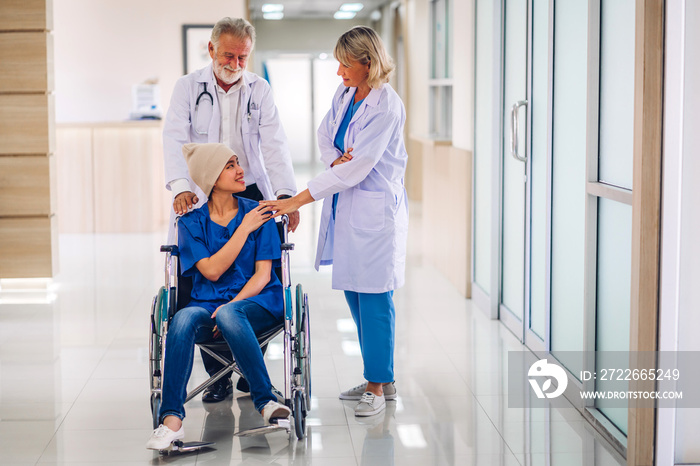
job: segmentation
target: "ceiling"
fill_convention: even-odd
[[[357,19],[368,18],[372,12],[382,5],[389,3],[389,0],[349,0],[345,1],[341,0],[249,0],[250,12],[250,18],[253,20],[263,20],[262,5],[266,3],[271,3],[282,4],[284,7],[284,19],[333,19],[333,15],[343,3],[351,3],[359,2],[364,4],[363,9],[358,12],[356,16]]]

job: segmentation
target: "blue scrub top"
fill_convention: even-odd
[[[341,123],[339,126],[338,131],[335,137],[334,142],[334,146],[339,150],[344,153],[345,152],[344,141],[346,132],[350,122],[352,118],[364,100],[364,98],[356,103],[349,105],[347,110]]]
[[[248,236],[244,245],[231,267],[215,282],[210,281],[201,274],[195,265],[199,260],[210,257],[217,252],[226,244],[240,224],[247,213],[258,206],[258,202],[236,196],[238,200],[238,213],[225,228],[211,220],[207,203],[181,217],[178,223],[178,242],[182,275],[193,277],[193,286],[190,304],[203,307],[213,313],[217,307],[233,300],[255,272],[255,262],[259,260],[273,260],[273,267],[270,280],[259,294],[247,299],[260,305],[276,316],[281,317],[283,313],[282,286],[273,268],[279,265],[281,254],[281,245],[278,231],[274,221],[268,221]]]
[[[350,122],[357,110],[365,99],[363,99],[348,106],[348,107],[334,140],[334,146],[343,153],[345,152],[344,141],[347,130]],[[338,194],[336,193],[333,197],[333,211],[332,213],[334,219],[338,200]]]

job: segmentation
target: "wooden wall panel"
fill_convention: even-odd
[[[55,217],[38,217],[34,218],[0,218],[0,274],[0,278],[20,278],[49,277],[55,273],[57,266],[56,256],[58,249],[56,245],[55,228],[52,229],[52,225],[55,221]]]
[[[54,132],[54,100],[53,95],[0,95],[0,154],[46,154],[54,152],[55,139]]]
[[[630,321],[630,369],[653,368],[654,361],[645,364],[637,359],[642,352],[658,350],[661,217],[663,114],[664,38],[664,2],[649,0],[636,1],[635,32],[635,84],[633,196]],[[656,405],[653,399],[631,399],[629,403],[628,426],[627,465],[656,465],[655,455]],[[657,388],[654,380],[633,380],[629,382],[629,391],[652,392]]]
[[[47,216],[51,214],[51,181],[50,158],[45,156],[0,156],[0,217],[15,216],[38,216],[43,215]]]
[[[10,92],[39,93],[45,93],[54,89],[53,57],[53,36],[47,32],[14,32],[10,33],[0,33],[0,93]]]
[[[76,125],[60,125],[57,131],[57,148],[56,152],[59,232],[64,233],[120,233],[161,231],[166,227],[171,205],[170,192],[164,188],[162,144],[162,125],[158,122],[122,122],[112,123]]]
[[[54,111],[53,37],[50,32],[53,26],[52,0],[0,0],[0,278],[49,277],[58,273],[58,260],[57,222],[54,214],[57,203],[55,188],[56,169],[53,155],[55,142]]]
[[[448,144],[425,140],[423,144],[423,167],[422,171],[423,181],[423,248],[425,257],[447,278],[454,284],[461,294],[468,298],[471,297],[471,180],[472,152],[455,148]]]
[[[407,143],[408,160],[405,179],[405,184],[408,196],[411,201],[419,202],[423,200],[423,141],[413,137],[409,137]]]
[[[164,183],[161,133],[160,128],[152,127],[125,126],[121,127],[98,127],[94,129],[93,161],[94,171],[95,232],[101,233],[154,231],[165,223],[168,206],[163,204],[163,197],[153,197],[158,193],[165,193]]]
[[[56,183],[58,224],[60,233],[94,233],[94,213],[92,143],[92,129],[88,127],[80,128],[61,128],[57,130],[56,157],[56,165],[57,179]]]
[[[53,29],[53,15],[52,0],[2,0],[0,3],[0,31],[31,30],[49,30]]]

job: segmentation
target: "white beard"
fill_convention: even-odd
[[[215,75],[223,82],[228,85],[232,84],[238,81],[241,77],[243,72],[243,68],[232,69],[229,65],[224,66],[217,63],[215,63],[214,66]]]

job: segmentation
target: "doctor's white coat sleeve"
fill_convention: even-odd
[[[191,183],[188,169],[182,151],[182,146],[190,141],[190,98],[185,79],[179,79],[174,88],[164,125],[163,136],[163,147],[165,182],[167,189],[171,188],[170,183],[176,180],[184,179]]]
[[[310,193],[316,201],[357,185],[367,177],[377,163],[385,153],[391,141],[398,136],[401,137],[401,116],[394,112],[390,111],[373,114],[365,123],[351,143],[353,160],[328,169],[309,181],[308,186]]]
[[[268,176],[275,196],[283,194],[294,195],[297,191],[291,157],[286,136],[279,117],[278,111],[273,98],[270,86],[266,84],[260,104],[260,112],[259,116],[260,148]]]

